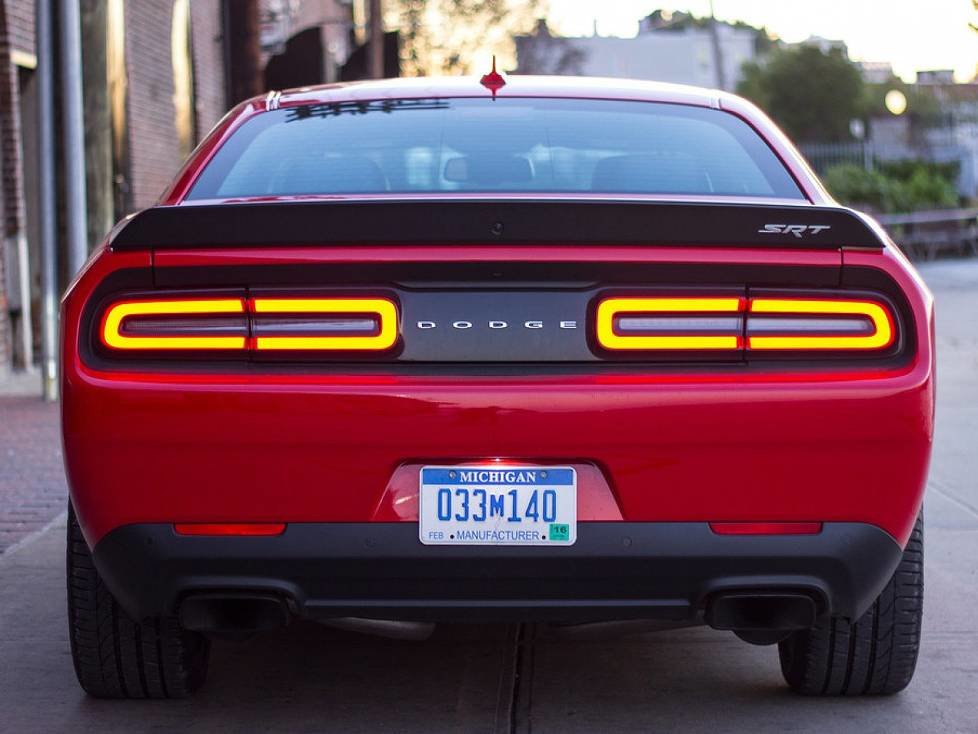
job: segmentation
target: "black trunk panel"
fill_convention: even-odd
[[[158,206],[140,212],[113,233],[111,245],[120,250],[155,248],[210,248],[214,247],[379,244],[455,245],[472,244],[550,244],[735,246],[834,249],[845,246],[882,248],[880,240],[858,215],[846,208],[799,205],[740,204],[581,200],[423,200],[285,202]]]

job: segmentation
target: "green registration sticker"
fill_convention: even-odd
[[[549,527],[549,536],[551,541],[565,541],[569,540],[569,525],[567,524],[551,523]]]

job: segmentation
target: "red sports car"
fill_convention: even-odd
[[[783,675],[793,690],[816,695],[893,693],[911,681],[919,643],[922,599],[922,501],[934,427],[933,299],[903,255],[874,221],[833,201],[789,141],[750,102],[715,91],[638,82],[491,76],[482,79],[380,81],[273,93],[237,106],[206,139],[157,204],[118,225],[72,286],[63,303],[63,432],[70,491],[68,593],[71,651],[82,688],[101,697],[180,697],[202,684],[212,635],[246,635],[304,618],[414,633],[437,621],[533,620],[565,624],[644,619],[677,626],[702,622],[757,644],[778,644]]]

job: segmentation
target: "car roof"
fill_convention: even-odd
[[[497,97],[539,97],[636,100],[666,102],[719,108],[721,98],[727,95],[717,90],[658,82],[612,78],[508,75],[505,79],[505,84],[497,93]],[[281,106],[387,99],[447,97],[492,97],[492,91],[481,84],[479,75],[459,77],[416,77],[337,83],[298,88],[269,93],[269,99],[274,99],[276,105]]]

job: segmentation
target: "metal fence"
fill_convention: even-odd
[[[809,143],[799,145],[799,149],[819,176],[824,176],[829,169],[839,164],[853,164],[873,171],[879,162],[918,159],[936,162],[957,162],[959,174],[956,184],[959,193],[966,198],[978,195],[978,145],[973,149],[959,145],[946,136],[932,136],[930,142],[922,147],[912,147],[907,145],[887,143],[883,144],[870,141],[857,141],[841,143]]]
[[[978,256],[978,209],[956,209],[920,211],[904,214],[880,215],[878,220],[909,257],[918,260],[932,260],[940,257],[969,256]]]
[[[804,144],[799,146],[802,153],[819,176],[824,176],[827,170],[837,165],[846,164],[851,164],[863,167],[867,170],[872,170],[878,157],[872,144],[865,142],[851,142],[849,143],[816,143]]]

